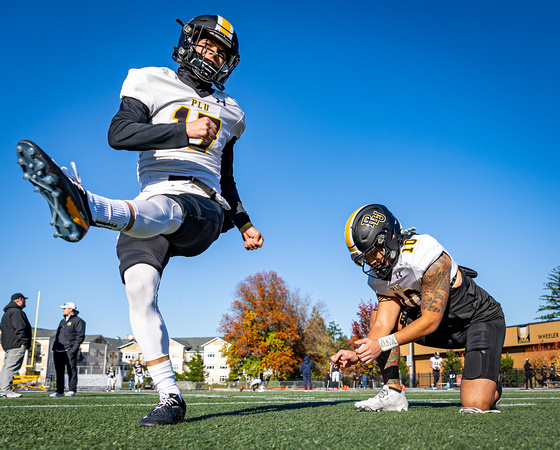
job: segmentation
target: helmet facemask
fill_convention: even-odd
[[[362,254],[361,265],[363,272],[369,276],[374,276],[380,279],[387,280],[390,278],[392,269],[397,260],[398,252],[395,250],[389,249],[386,244],[387,240],[387,231],[385,230],[377,235],[375,244]],[[368,254],[370,257],[370,261],[368,261]]]

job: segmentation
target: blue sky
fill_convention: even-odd
[[[4,5],[0,33],[3,44],[0,172],[3,197],[0,236],[2,246],[0,296],[7,304],[12,293],[20,291],[29,296],[27,314],[34,323],[37,293],[42,291],[38,326],[55,329],[61,317],[60,304],[74,300],[87,324],[87,333],[122,337],[130,332],[126,294],[119,278],[115,250],[116,233],[95,228],[77,245],[53,238],[47,204],[22,177],[14,149],[19,139],[33,139],[62,166],[75,161],[86,189],[108,197],[129,199],[137,196],[136,154],[111,150],[106,139],[108,124],[119,107],[119,91],[130,67],[159,66],[176,67],[170,56],[181,31],[174,18],[186,21],[199,14],[220,13],[235,26],[240,40],[241,62],[225,88],[239,102],[247,114],[247,130],[236,146],[235,175],[242,198],[254,222],[266,239],[262,250],[247,253],[236,230],[224,234],[206,253],[194,259],[174,258],[163,275],[159,304],[172,337],[215,335],[221,318],[230,306],[237,283],[260,271],[276,271],[291,289],[327,305],[330,317],[348,334],[359,302],[373,297],[363,274],[350,260],[342,233],[348,215],[365,203],[385,203],[404,225],[435,236],[459,263],[479,270],[478,282],[504,306],[508,326],[534,321],[548,274],[560,263],[556,233],[560,226],[559,130],[560,80],[560,4],[555,1],[451,2],[447,1],[281,2],[211,2],[209,9],[190,2],[41,2],[34,0]]]

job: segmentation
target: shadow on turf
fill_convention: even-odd
[[[445,407],[454,407],[454,408],[458,407],[462,407],[462,404],[459,402],[431,402],[411,401],[413,402],[409,402],[409,407],[428,407],[432,408]]]
[[[354,403],[356,400],[336,400],[338,401],[320,402],[305,402],[290,404],[257,406],[235,411],[210,414],[185,419],[186,422],[193,422],[205,420],[218,417],[248,415],[260,414],[270,412],[285,411],[306,408],[313,408],[327,405],[336,406],[339,404],[350,403]],[[458,402],[450,403],[418,402],[409,402],[409,405],[413,407],[428,407],[432,408],[447,407],[459,407],[462,405]]]
[[[247,415],[260,414],[268,412],[274,412],[292,410],[306,408],[313,408],[328,405],[335,406],[339,404],[356,402],[353,400],[336,400],[338,401],[320,402],[306,402],[278,405],[268,405],[252,407],[240,410],[205,415],[186,419],[185,421],[192,422],[204,420],[217,417],[232,416]],[[188,403],[187,408],[188,410]]]

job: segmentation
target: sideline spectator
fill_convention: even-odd
[[[542,384],[544,388],[545,386],[545,385],[547,377],[547,370],[546,365],[543,365],[541,369]]]
[[[368,388],[368,376],[367,374],[363,374],[361,377],[361,388],[366,389]]]
[[[0,397],[17,398],[22,395],[13,391],[13,381],[14,375],[18,372],[22,365],[26,350],[30,348],[31,342],[31,327],[26,315],[23,311],[26,305],[26,301],[27,297],[20,293],[12,294],[10,303],[4,307],[4,314],[0,325],[1,331],[1,343],[5,353],[4,365],[0,377]]]
[[[77,381],[78,377],[76,364],[79,350],[81,344],[85,338],[86,323],[78,315],[79,312],[73,302],[68,302],[60,306],[64,316],[59,324],[54,341],[53,348],[57,382],[56,392],[50,394],[49,397],[59,397],[65,395],[70,397],[74,396],[77,389]],[[65,382],[64,377],[66,368],[68,373],[69,390],[64,395],[64,388]]]
[[[533,385],[532,381],[533,375],[533,367],[531,363],[529,362],[529,358],[527,358],[526,357],[524,366],[525,376],[525,382],[526,388],[524,389],[528,390],[530,385],[530,389],[533,389]]]
[[[554,387],[557,387],[558,383],[557,384],[556,374],[556,370],[555,363],[552,363],[550,368],[550,372],[549,377],[550,382],[554,384]]]
[[[311,372],[313,368],[313,364],[311,362],[309,358],[310,357],[306,355],[300,367],[300,372],[303,378],[304,385],[304,389],[307,390],[312,390],[311,376]]]
[[[455,388],[456,378],[456,372],[453,366],[451,364],[449,371],[449,386],[451,389]]]

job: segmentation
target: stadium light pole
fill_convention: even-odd
[[[410,374],[409,379],[409,386],[410,388],[414,387],[414,380],[415,376],[414,369],[414,343],[410,342],[409,345],[409,352],[407,359],[408,359],[409,373]]]
[[[106,366],[108,357],[107,352],[108,345],[106,342],[105,346],[104,359],[103,374],[106,374]]]

